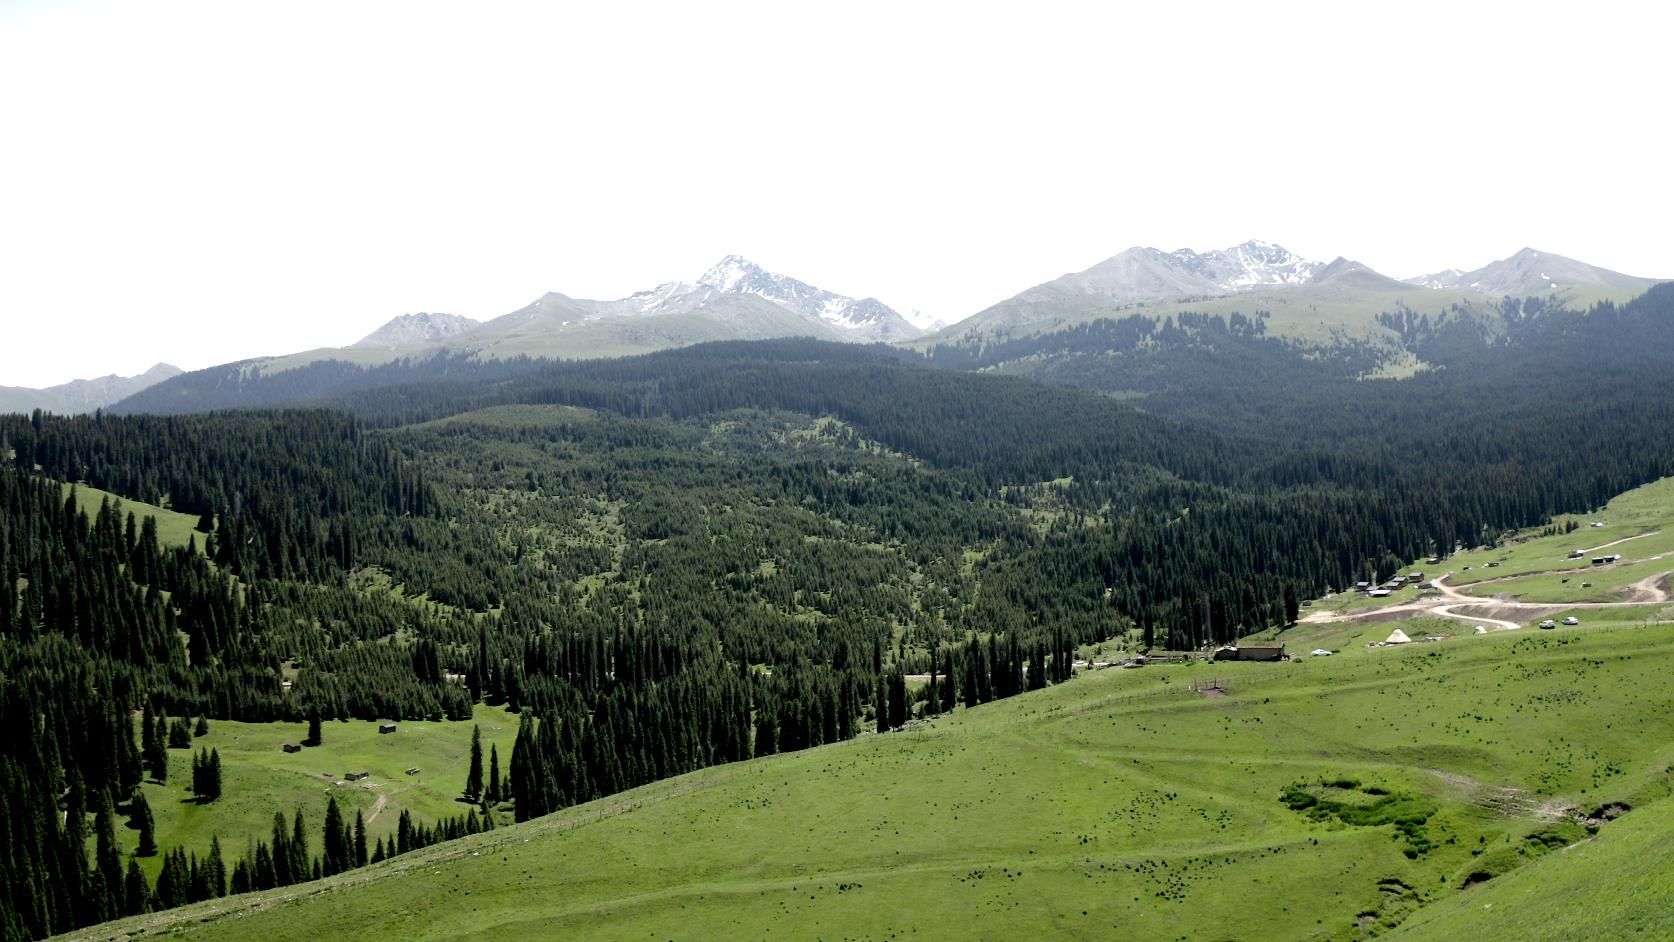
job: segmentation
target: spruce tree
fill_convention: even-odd
[[[503,799],[502,790],[502,784],[496,744],[491,743],[490,752],[489,773],[485,798],[491,804],[497,804]]]
[[[309,879],[312,870],[302,809],[298,807],[294,815],[292,833],[286,849],[289,856],[292,875],[295,882],[304,882]]]
[[[286,823],[282,812],[276,810],[272,827],[271,866],[273,877],[272,886],[286,886],[298,881],[299,877],[292,869],[293,856],[288,848],[289,842]]]
[[[348,869],[349,863],[350,846],[345,840],[344,824],[339,806],[334,796],[329,798],[325,813],[323,828],[322,859],[322,870],[325,876],[331,876]]]
[[[357,808],[353,826],[353,844],[354,866],[363,867],[369,863],[368,854],[366,827],[362,812]]]
[[[141,729],[141,754],[145,769],[158,784],[166,781],[167,759],[165,735],[162,731],[163,717],[159,716],[153,719],[148,707],[142,710],[140,723]]]
[[[123,896],[123,914],[130,916],[142,914],[149,911],[150,891],[143,873],[136,859],[131,857],[125,874]]]
[[[480,801],[483,791],[483,756],[481,746],[480,726],[474,725],[470,751],[470,762],[464,790],[465,799],[474,804]]]
[[[227,872],[224,858],[217,835],[213,836],[208,858],[205,863],[206,867],[208,888],[212,897],[219,898],[227,895]]]
[[[121,866],[121,846],[116,836],[114,822],[114,810],[107,794],[101,796],[100,806],[95,816],[95,866],[101,874],[105,885],[112,895],[120,896],[123,885],[123,874]]]
[[[157,854],[158,848],[155,841],[153,816],[143,792],[139,792],[134,795],[130,808],[130,823],[138,832],[138,845],[135,851],[135,856],[153,856]]]
[[[910,708],[907,695],[905,676],[898,665],[889,677],[888,692],[888,705],[891,728],[901,728],[910,717]]]

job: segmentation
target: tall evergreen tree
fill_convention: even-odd
[[[323,826],[323,857],[321,862],[324,875],[329,877],[350,868],[352,857],[352,841],[346,838],[345,826],[339,807],[334,796],[328,799]]]
[[[130,858],[124,881],[123,904],[123,914],[129,916],[142,914],[150,910],[150,889],[136,858]]]
[[[474,804],[480,802],[483,792],[483,755],[481,747],[480,726],[474,725],[471,742],[469,767],[464,792],[465,799]]]
[[[138,845],[134,851],[135,856],[155,856],[158,852],[154,830],[155,826],[153,814],[142,791],[134,795],[130,805],[130,824],[138,831]]]
[[[365,867],[368,863],[368,851],[366,825],[361,811],[357,808],[353,825],[353,847],[354,867]]]

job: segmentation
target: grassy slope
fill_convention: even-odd
[[[243,854],[247,838],[270,835],[274,811],[283,811],[288,819],[301,808],[312,840],[317,842],[327,800],[334,795],[347,818],[357,809],[370,816],[381,794],[387,804],[368,828],[374,838],[393,833],[401,810],[410,810],[421,823],[461,814],[469,807],[455,800],[465,785],[472,722],[401,722],[395,735],[380,734],[371,721],[326,722],[322,728],[323,744],[294,753],[283,753],[281,744],[300,742],[306,735],[306,724],[261,724],[211,720],[209,734],[194,740],[193,749],[215,748],[223,765],[223,798],[205,806],[190,798],[191,752],[171,749],[168,782],[162,786],[148,780],[143,787],[156,820],[158,845],[165,848],[180,846],[202,854],[219,835],[229,868]],[[503,709],[478,706],[474,723],[482,727],[486,776],[490,743],[498,746],[503,774],[507,769],[518,722]],[[371,771],[366,782],[342,783],[348,771]],[[154,879],[160,857],[141,861]],[[135,839],[131,830],[123,836],[131,851]],[[419,775],[405,775],[408,767],[419,767]]]
[[[1674,478],[1667,478],[1617,496],[1596,514],[1560,515],[1553,522],[1561,526],[1572,519],[1580,528],[1568,534],[1522,541],[1495,549],[1470,550],[1450,558],[1444,566],[1455,574],[1448,581],[1457,588],[1486,579],[1498,579],[1516,575],[1585,566],[1593,555],[1621,554],[1627,562],[1674,552]],[[1569,551],[1586,550],[1586,557],[1580,560],[1568,559]],[[1602,586],[1605,581],[1590,575],[1583,578]],[[1498,567],[1486,568],[1489,561],[1499,561]],[[1604,527],[1594,528],[1592,522],[1605,523]],[[1593,550],[1613,542],[1618,545]]]
[[[204,535],[195,531],[198,518],[194,515],[181,513],[139,501],[123,499],[111,493],[84,485],[77,485],[75,490],[78,507],[91,518],[96,516],[103,500],[120,501],[123,515],[131,513],[141,522],[148,517],[155,518],[159,541],[165,546],[185,546],[194,536],[201,549]],[[67,497],[71,485],[63,485]]]
[[[1420,904],[1453,896],[1484,853],[1515,857],[1527,833],[1550,825],[1536,811],[1631,800],[1664,790],[1674,749],[1660,733],[1674,704],[1674,627],[1632,631],[1504,633],[1405,649],[1346,649],[1342,655],[1278,665],[1228,664],[1113,670],[884,736],[700,772],[316,884],[101,927],[87,938],[158,932],[200,938],[312,939],[331,934],[361,938],[944,938],[1347,939]],[[1314,822],[1278,802],[1286,785],[1347,775],[1434,802],[1439,810],[1425,827],[1435,849],[1412,860],[1392,828]],[[1217,678],[1227,695],[1209,697],[1190,687]]]
[[[1522,869],[1421,912],[1390,938],[1402,942],[1451,942],[1463,939],[1515,939],[1521,942],[1568,942],[1579,939],[1660,940],[1674,938],[1674,845],[1668,838],[1674,831],[1674,801],[1663,800],[1607,826],[1597,838],[1550,855]]]
[[[1377,322],[1377,315],[1403,308],[1434,319],[1456,305],[1495,334],[1502,328],[1497,298],[1469,292],[1432,290],[1415,286],[1371,287],[1327,283],[1300,287],[1263,289],[1219,297],[1184,301],[1171,299],[1118,303],[1059,287],[1039,303],[1020,305],[1004,303],[928,336],[901,344],[921,351],[937,345],[1001,335],[1019,337],[1049,332],[1092,320],[1142,315],[1159,319],[1186,312],[1252,316],[1259,310],[1268,312],[1268,335],[1292,339],[1307,345],[1330,347],[1346,342],[1367,342],[1386,348],[1392,355],[1402,353],[1398,336]],[[1557,292],[1561,302],[1579,311],[1601,301],[1626,302],[1641,291],[1588,288]],[[1392,378],[1411,374],[1420,364],[1409,354],[1392,362],[1386,374]]]
[[[1624,599],[1627,587],[1640,580],[1674,572],[1674,480],[1672,476],[1620,495],[1595,514],[1559,515],[1553,522],[1560,527],[1573,520],[1580,529],[1551,536],[1538,536],[1539,528],[1517,536],[1498,547],[1466,550],[1436,565],[1415,561],[1400,571],[1423,570],[1429,579],[1447,573],[1447,584],[1488,600],[1498,596],[1534,603],[1611,602]],[[1668,605],[1651,604],[1611,609],[1576,610],[1584,624],[1626,626],[1674,620],[1674,608]],[[1306,610],[1356,615],[1418,600],[1421,594],[1407,587],[1384,599],[1370,599],[1349,590],[1316,602]],[[1603,567],[1590,566],[1593,555],[1621,553],[1623,562]],[[1298,648],[1300,642],[1290,642],[1306,624],[1286,631],[1280,638]],[[1366,633],[1384,635],[1399,622],[1385,622]],[[1568,558],[1572,550],[1586,551],[1582,559]],[[1469,626],[1454,620],[1451,630]]]

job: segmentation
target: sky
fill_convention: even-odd
[[[169,362],[185,368],[353,342],[396,314],[430,310],[490,319],[550,291],[603,299],[698,275],[728,253],[842,294],[877,297],[912,317],[956,320],[1025,289],[1138,245],[1206,250],[1260,237],[1321,261],[1344,255],[1397,277],[1484,264],[1527,245],[1633,274],[1674,277],[1674,185],[1665,47],[1674,15],[1662,4],[913,3],[573,4],[0,0],[0,385],[39,386]]]

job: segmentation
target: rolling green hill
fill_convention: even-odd
[[[369,939],[449,939],[512,935],[573,938],[1012,938],[1032,932],[1067,938],[1363,939],[1410,919],[1438,939],[1467,910],[1478,939],[1518,938],[1461,901],[1527,895],[1533,879],[1569,881],[1568,860],[1590,868],[1666,832],[1672,746],[1656,733],[1674,702],[1674,627],[1635,630],[1485,635],[1412,649],[1382,649],[1282,664],[1179,665],[1093,672],[1070,683],[880,736],[697,772],[318,883],[105,925],[75,938],[311,938],[331,933]],[[1632,903],[1589,915],[1601,939],[1644,920],[1645,900],[1666,898],[1674,878],[1648,874],[1614,891]],[[1587,814],[1615,803],[1635,809],[1597,829],[1599,849],[1557,849],[1588,838]]]

